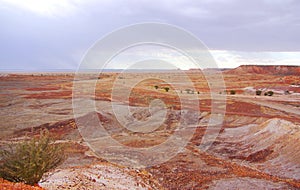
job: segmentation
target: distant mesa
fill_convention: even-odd
[[[201,71],[201,69],[199,68],[190,68],[189,71]]]
[[[191,68],[186,71],[191,72],[197,72],[201,71],[200,72],[204,71],[206,73],[210,72],[214,73],[219,72],[223,72],[229,69],[225,68],[202,68],[204,69],[198,68]]]
[[[281,75],[300,75],[300,66],[295,66],[277,65],[242,65],[238,67],[224,72],[224,73],[229,74],[262,74]]]

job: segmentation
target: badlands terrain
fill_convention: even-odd
[[[62,165],[46,174],[38,185],[45,189],[216,189],[300,189],[300,67],[284,66],[241,66],[235,69],[219,70],[201,70],[150,72],[129,72],[121,73],[105,72],[100,74],[90,73],[4,73],[0,74],[0,112],[1,122],[0,145],[4,146],[8,143],[21,141],[38,135],[41,129],[48,129],[57,142],[71,145],[65,150],[69,157]],[[159,152],[142,153],[129,150],[157,147],[175,136],[176,141]],[[97,126],[100,122],[107,133],[99,132]],[[111,139],[120,143],[118,145],[110,144]],[[6,187],[7,182],[1,181],[2,187]],[[147,124],[140,127],[139,122]],[[272,90],[272,96],[268,94]]]

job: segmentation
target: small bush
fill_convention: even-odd
[[[236,91],[234,90],[230,90],[230,95],[235,95],[236,93]]]
[[[186,94],[189,94],[191,93],[191,89],[186,89],[184,90],[188,93]]]
[[[44,173],[54,168],[63,162],[67,158],[63,151],[64,147],[63,145],[53,144],[52,140],[50,139],[48,131],[42,131],[39,138],[33,138],[32,140],[19,143],[14,146],[10,145],[8,150],[1,150],[0,177],[13,182],[23,182],[30,185],[33,185],[39,182],[42,177]]]
[[[274,92],[272,91],[267,91],[269,92],[265,92],[264,95],[267,96],[273,96]]]
[[[156,89],[160,88],[156,85],[153,87]]]
[[[168,87],[166,87],[164,88],[166,92],[168,92],[170,88]]]
[[[260,96],[262,93],[262,91],[260,90],[256,90],[256,95]]]

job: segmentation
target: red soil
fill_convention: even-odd
[[[1,178],[0,179],[0,189],[5,190],[43,190],[43,188],[37,186],[33,186],[27,185],[23,183],[16,183],[10,182]]]

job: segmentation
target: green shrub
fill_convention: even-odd
[[[1,150],[0,177],[13,182],[23,182],[27,184],[33,185],[39,182],[42,177],[44,173],[54,168],[63,162],[66,158],[64,151],[64,145],[54,144],[52,140],[49,136],[49,131],[42,131],[39,138],[34,138],[29,141],[25,141],[17,144],[15,146],[9,145],[9,148],[5,150]]]
[[[156,85],[153,87],[156,89],[160,88]]]
[[[166,92],[168,92],[170,88],[168,87],[166,87],[164,88]]]
[[[256,95],[260,96],[262,93],[262,91],[260,90],[256,90]]]
[[[267,96],[273,96],[274,92],[272,91],[267,91],[269,92],[265,92],[264,95]]]
[[[235,95],[236,93],[236,91],[234,90],[230,90],[230,95]]]

